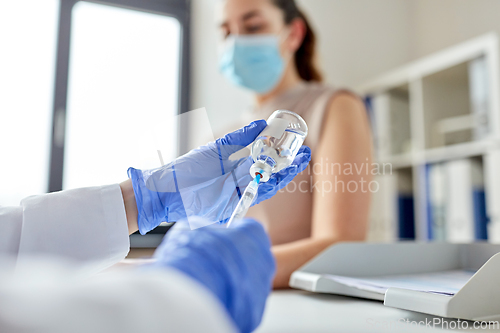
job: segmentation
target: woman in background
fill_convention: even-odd
[[[224,39],[224,51],[220,60],[220,70],[233,83],[255,92],[256,107],[250,115],[254,119],[267,119],[274,110],[285,109],[299,113],[306,121],[309,127],[309,134],[305,142],[312,150],[312,160],[309,167],[275,197],[251,208],[248,215],[262,221],[268,231],[273,245],[272,250],[277,262],[277,272],[274,282],[274,288],[287,288],[291,273],[329,246],[341,241],[363,241],[366,235],[371,191],[376,187],[368,188],[371,180],[368,165],[371,165],[371,139],[368,119],[364,105],[359,97],[346,90],[337,90],[321,83],[323,78],[315,65],[315,35],[303,13],[299,10],[294,0],[223,0],[220,27]]]

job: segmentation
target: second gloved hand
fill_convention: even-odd
[[[238,328],[244,333],[253,331],[261,321],[267,297],[271,291],[273,278],[275,271],[275,263],[270,249],[271,245],[268,237],[260,223],[250,219],[235,221],[233,227],[229,229],[218,226],[212,226],[196,230],[182,229],[182,224],[174,226],[172,230],[168,232],[163,242],[155,252],[156,262],[150,267],[169,267],[174,268],[189,276],[204,286],[214,294],[224,306]]]
[[[250,156],[238,159],[231,159],[230,156],[252,143],[266,126],[265,120],[258,120],[213,142],[195,149],[164,166],[154,170],[138,170],[131,167],[128,171],[129,176],[132,180],[138,211],[138,225],[140,233],[144,234],[158,226],[162,222],[175,222],[186,217],[192,229],[204,226],[199,219],[190,219],[195,216],[201,216],[206,218],[203,223],[227,222],[238,202],[241,194],[252,179],[249,173],[250,168],[253,162]],[[306,168],[310,159],[310,148],[302,147],[294,161],[291,165],[271,177],[269,181],[260,186],[255,204],[271,197],[279,190],[287,185],[295,176]]]

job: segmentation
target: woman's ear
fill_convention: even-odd
[[[290,24],[290,30],[289,41],[288,43],[289,47],[292,52],[296,52],[300,47],[301,46],[306,34],[306,30],[307,28],[305,23],[303,19],[301,18],[295,18]]]

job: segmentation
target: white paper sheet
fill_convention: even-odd
[[[383,294],[391,287],[420,291],[452,296],[463,287],[475,272],[462,270],[455,270],[453,271],[448,271],[432,273],[405,275],[399,275],[358,278],[326,274],[322,276],[342,284],[360,289]]]

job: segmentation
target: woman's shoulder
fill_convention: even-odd
[[[307,82],[303,84],[303,88],[307,95],[314,96],[314,98],[318,103],[316,104],[324,104],[321,106],[327,107],[334,103],[334,101],[340,98],[345,100],[349,100],[353,102],[358,102],[363,100],[354,90],[346,87],[336,87],[332,85],[326,83],[320,82]],[[323,98],[321,101],[321,96]]]
[[[319,141],[324,130],[328,115],[336,110],[347,110],[359,106],[362,99],[354,91],[347,88],[338,88],[324,83],[313,82],[307,83],[305,88],[310,92],[309,94],[314,100],[303,114],[303,116],[308,124],[311,133],[308,135],[307,144],[314,150]],[[350,106],[346,108],[349,104]]]
[[[327,84],[321,83],[314,83],[310,85],[310,91],[316,91],[321,94],[317,99],[315,112],[324,114],[332,110],[350,108],[358,108],[364,104],[362,97],[353,90],[345,87],[335,87]]]

